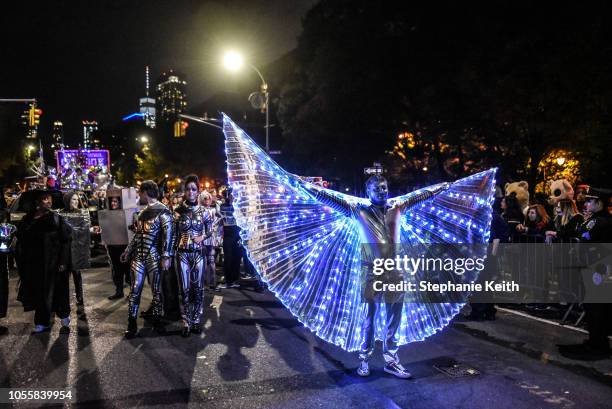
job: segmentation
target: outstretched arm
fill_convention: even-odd
[[[444,191],[451,187],[451,183],[444,183],[438,186],[437,186],[431,190],[425,190],[418,194],[412,196],[396,204],[396,206],[400,211],[404,211],[410,207],[416,204],[431,198]]]
[[[297,176],[295,176],[299,182],[302,187],[315,197],[315,199],[325,205],[330,207],[348,217],[350,217],[352,213],[352,208],[350,204],[345,200],[340,197],[331,194],[327,192],[322,188],[312,184],[304,181]]]

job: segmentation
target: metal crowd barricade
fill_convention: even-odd
[[[502,280],[519,282],[522,292],[521,297],[512,299],[511,304],[554,304],[559,308],[562,315],[561,324],[568,322],[572,313],[580,308],[585,292],[582,274],[577,266],[582,265],[588,265],[588,256],[585,252],[585,248],[581,247],[579,238],[573,238],[568,241],[557,238],[533,235],[515,234],[512,242],[501,252],[496,262],[498,264],[497,277]],[[580,315],[573,325],[579,325],[585,317],[582,311]],[[500,303],[507,305],[502,297]]]

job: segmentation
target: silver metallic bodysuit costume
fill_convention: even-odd
[[[159,201],[146,207],[137,214],[135,233],[126,250],[131,259],[130,265],[132,284],[129,300],[129,318],[136,319],[138,314],[139,305],[145,277],[147,276],[151,286],[153,298],[151,305],[153,318],[159,318],[163,313],[161,294],[161,281],[160,262],[162,257],[171,257],[173,253],[173,218],[169,209]]]
[[[400,242],[400,216],[408,208],[431,197],[447,188],[443,186],[433,191],[427,190],[393,206],[387,204],[381,205],[370,204],[366,205],[357,203],[351,204],[312,185],[304,183],[303,186],[314,195],[317,200],[354,219],[359,223],[362,236],[362,243],[395,244]],[[400,324],[403,306],[401,302],[385,303],[386,319],[386,332],[383,343],[383,357],[387,363],[394,362],[399,363],[397,352],[399,348],[394,338]],[[374,323],[379,303],[369,299],[367,303],[367,313],[362,324],[362,341],[359,353],[360,360],[367,360],[372,354],[375,344],[375,327]],[[362,258],[362,264],[369,261]],[[367,281],[373,277],[366,277]]]
[[[205,219],[206,229],[210,232],[210,236],[205,239],[202,243],[203,247],[203,252],[205,267],[205,278],[206,284],[212,288],[216,287],[216,276],[215,253],[216,240],[215,236],[215,232],[219,229],[219,225],[222,221],[221,213],[217,204],[215,204],[210,207],[204,207],[204,211],[208,213],[208,217]]]
[[[204,287],[204,260],[203,251],[204,241],[211,236],[210,226],[210,213],[202,206],[185,202],[175,209],[176,237],[176,268],[180,294],[180,308],[183,325],[188,326],[199,325],[203,309]],[[197,244],[193,238],[204,235],[205,240]]]

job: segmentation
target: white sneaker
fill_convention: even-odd
[[[68,328],[70,324],[70,317],[67,317],[60,320],[62,328]]]
[[[413,376],[398,362],[390,362],[386,364],[384,368],[384,372],[391,374],[399,378],[406,379],[410,378]]]
[[[357,368],[357,373],[359,376],[366,377],[370,375],[369,365],[367,361],[363,360],[363,362],[362,360],[358,369]]]

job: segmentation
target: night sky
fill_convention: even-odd
[[[256,87],[258,80],[249,72],[235,78],[220,68],[220,60],[223,50],[230,48],[241,50],[254,65],[262,67],[294,48],[301,29],[301,19],[317,0],[155,1],[55,1],[21,2],[9,9],[5,3],[0,18],[2,61],[0,65],[0,98],[17,98],[36,97],[43,111],[42,131],[47,132],[53,120],[63,120],[68,144],[81,137],[80,120],[95,119],[110,128],[125,115],[137,111],[139,97],[144,96],[145,82],[145,65],[151,66],[151,89],[160,73],[171,68],[186,75],[189,106],[193,107],[217,92],[230,89],[241,81],[251,81]]]

